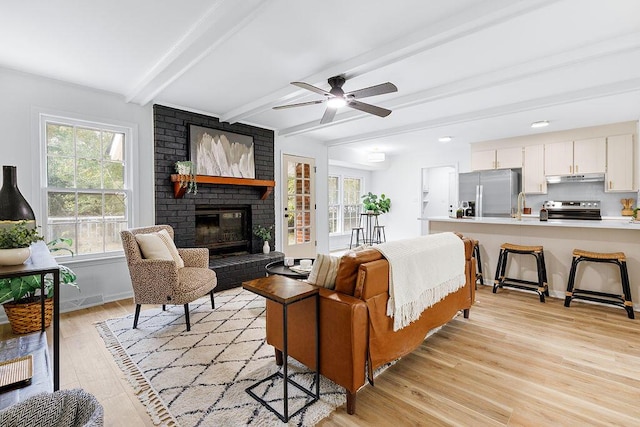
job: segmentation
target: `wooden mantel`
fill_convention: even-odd
[[[220,177],[214,176],[196,175],[196,182],[199,184],[218,184],[229,185],[252,186],[262,187],[263,191],[261,196],[261,200],[265,200],[272,192],[276,182],[272,180],[262,180],[241,178],[229,177]],[[171,182],[173,182],[174,188],[174,198],[182,198],[186,192],[186,188],[180,186],[180,175],[176,174],[171,174]]]

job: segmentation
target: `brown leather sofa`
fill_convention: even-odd
[[[372,371],[411,352],[421,344],[430,330],[446,323],[460,310],[464,310],[464,317],[468,318],[475,293],[475,260],[473,256],[473,240],[462,238],[465,245],[465,266],[466,282],[464,286],[423,312],[420,318],[403,329],[393,332],[393,319],[386,315],[388,291],[389,264],[377,250],[372,249],[346,254],[340,261],[335,290],[320,288],[320,373],[347,390],[347,413],[355,413],[357,390],[364,385],[366,374],[372,382]],[[313,370],[315,366],[315,299],[307,299],[288,307],[288,354]],[[276,348],[276,363],[282,364],[282,306],[267,299],[266,312],[266,326],[267,342]]]

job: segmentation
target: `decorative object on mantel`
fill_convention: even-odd
[[[0,299],[12,328],[13,333],[20,334],[30,333],[41,330],[41,306],[39,293],[41,288],[41,275],[33,275],[7,279],[0,279]],[[45,328],[51,324],[53,312],[53,278],[48,276],[45,279]],[[50,252],[66,251],[73,255],[71,248],[72,239],[57,238],[47,243]],[[36,229],[27,229],[24,222],[14,226],[11,230],[17,229],[23,241],[32,240],[32,243],[43,239],[37,233]],[[77,276],[71,269],[63,265],[59,265],[60,271],[60,284],[64,284],[79,288],[76,282]],[[0,229],[0,245],[6,244],[7,230]],[[30,253],[28,246],[26,250]]]
[[[211,184],[234,185],[245,186],[262,187],[263,191],[261,196],[261,200],[265,200],[272,192],[276,182],[272,180],[263,180],[239,178],[219,177],[212,176],[196,175],[195,178],[195,182],[202,184]],[[180,186],[180,175],[176,174],[171,174],[171,180],[174,184],[174,198],[182,198],[187,190]]]
[[[254,235],[261,238],[264,241],[263,246],[263,254],[269,254],[270,252],[269,240],[272,238],[271,234],[275,226],[272,225],[268,227],[264,227],[259,225],[256,225],[253,230]]]
[[[632,209],[633,203],[636,201],[632,198],[628,198],[624,199],[620,199],[623,206],[621,213],[622,216],[634,216],[634,209]]]
[[[197,184],[194,165],[192,161],[177,161],[175,164],[175,169],[178,174],[178,182],[181,189],[185,189],[187,193],[197,194]]]
[[[210,176],[230,177],[255,179],[254,142],[252,136],[235,133],[212,128],[208,128],[191,124],[189,128],[189,135],[191,159],[194,165],[194,173]]]
[[[0,228],[10,226],[21,221],[27,221],[28,228],[35,228],[35,216],[31,207],[21,193],[17,186],[17,170],[16,166],[11,166],[3,165],[3,183],[0,192]]]

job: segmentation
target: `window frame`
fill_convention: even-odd
[[[329,186],[329,179],[333,177],[338,177],[338,198],[339,204],[330,206],[338,206],[337,221],[339,231],[329,233],[329,237],[334,236],[348,235],[352,230],[343,230],[344,222],[344,211],[345,207],[344,198],[344,181],[347,179],[354,179],[360,181],[360,194],[358,198],[359,201],[364,193],[365,185],[365,177],[360,175],[342,174],[333,174],[329,173],[327,179],[327,186]],[[362,210],[362,203],[358,203],[356,208]]]
[[[126,202],[126,228],[131,228],[135,222],[135,215],[137,203],[137,198],[135,189],[137,185],[137,178],[133,173],[133,165],[137,160],[137,151],[133,149],[137,144],[137,125],[114,120],[86,117],[76,114],[45,111],[37,111],[34,119],[37,130],[34,140],[38,148],[40,166],[37,171],[38,175],[33,181],[37,188],[38,199],[36,204],[38,212],[36,213],[37,223],[41,230],[40,234],[44,236],[48,235],[48,193],[57,189],[56,187],[47,187],[47,124],[52,123],[92,129],[97,128],[104,131],[110,131],[124,134],[124,174],[123,189],[113,190],[125,194]],[[71,262],[119,258],[124,257],[124,250],[120,250],[87,254],[66,255],[62,252],[56,255],[56,259],[61,262]],[[100,188],[96,191],[103,193],[106,189]],[[86,192],[80,189],[79,193]]]

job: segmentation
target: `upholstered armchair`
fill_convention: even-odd
[[[189,303],[209,293],[211,298],[212,309],[215,308],[213,291],[217,284],[216,273],[208,268],[209,262],[209,253],[207,248],[176,248],[173,242],[174,233],[172,227],[168,225],[157,225],[121,231],[121,236],[126,257],[134,293],[134,301],[136,305],[133,329],[137,328],[141,304],[162,304],[164,311],[166,304],[180,304],[184,306],[187,331],[190,331]]]

